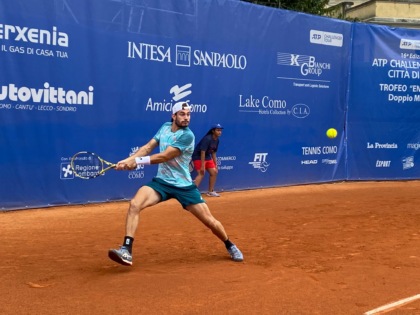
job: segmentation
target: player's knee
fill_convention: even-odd
[[[139,213],[142,209],[141,203],[134,199],[133,198],[130,202],[129,209],[129,211],[135,213]]]

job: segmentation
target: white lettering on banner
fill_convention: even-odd
[[[205,52],[198,50],[194,50],[194,57],[195,59],[193,65],[200,65],[216,67],[231,68],[244,70],[247,66],[247,62],[246,57],[242,55],[240,56],[232,54],[222,54],[215,52]]]
[[[338,151],[338,147],[336,146],[326,146],[320,147],[322,146],[318,146],[314,147],[302,147],[302,155],[312,155],[331,154],[336,154]]]
[[[138,43],[138,44],[128,41],[128,58],[136,58],[160,62],[167,62],[171,63],[171,59],[170,48],[167,48],[162,45],[156,45],[144,43]]]
[[[391,161],[387,160],[388,161],[381,160],[377,160],[376,163],[376,168],[389,168],[391,165]]]
[[[198,50],[193,50],[193,65],[197,66],[216,67],[244,70],[247,65],[247,60],[246,56],[229,53],[210,52]],[[144,43],[135,43],[128,40],[127,57],[133,59],[137,58],[139,59],[151,61],[172,63],[171,47],[166,47],[163,45]],[[190,46],[176,45],[175,50],[175,66],[190,67],[191,65],[191,52],[192,50]]]
[[[68,47],[69,43],[69,39],[67,34],[63,32],[59,32],[56,26],[53,26],[52,31],[41,29],[17,26],[5,24],[0,24],[0,39],[28,42],[39,44],[45,44],[49,45],[56,46]]]
[[[39,89],[27,87],[18,87],[13,84],[0,87],[0,101],[6,100],[24,102],[31,101],[37,103],[67,104],[88,105],[93,105],[94,89],[92,85],[88,87],[88,91],[82,91],[78,92],[71,90],[65,90],[61,87],[53,87],[47,82],[44,83],[44,88]]]
[[[414,167],[414,156],[408,156],[410,157],[406,157],[402,159],[403,169],[404,170],[406,170]]]
[[[416,150],[420,149],[420,143],[408,143],[407,145],[407,149],[412,149]]]
[[[315,76],[320,77],[324,70],[331,70],[331,64],[324,62],[317,62],[315,57],[313,56],[295,54],[278,52],[277,55],[277,65],[300,67],[300,72],[302,76],[314,75]]]
[[[367,148],[370,149],[398,149],[398,145],[395,143],[381,143],[375,142],[374,144],[369,142],[367,142]]]
[[[411,49],[416,50],[420,49],[420,40],[419,40],[401,39],[400,44],[400,49]]]
[[[254,168],[259,170],[262,172],[266,172],[268,168],[269,164],[270,165],[266,160],[268,153],[255,153],[253,162],[249,162]]]
[[[191,108],[191,112],[200,113],[205,113],[208,109],[206,104],[194,104],[187,100],[182,100],[193,92],[189,90],[192,86],[191,82],[182,86],[175,85],[170,88],[170,94],[173,94],[172,100],[168,101],[164,99],[162,102],[158,101],[153,101],[153,98],[149,97],[148,101],[147,101],[145,109],[146,111],[167,112],[171,112],[174,102],[183,101],[188,103]]]

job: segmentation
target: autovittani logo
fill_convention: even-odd
[[[19,86],[12,83],[6,85],[0,86],[0,109],[7,110],[47,111],[76,112],[79,107],[84,105],[91,106],[94,104],[94,86],[88,86],[86,90],[78,91],[52,86],[49,82],[45,82],[42,88],[30,86]]]
[[[66,50],[69,46],[69,37],[67,33],[60,31],[57,26],[52,26],[51,29],[41,29],[25,26],[18,25],[0,24],[0,42],[1,40],[0,52],[5,53],[9,53],[31,55],[54,58],[69,58],[68,53]]]
[[[229,52],[206,51],[198,49],[194,49],[190,46],[180,45],[173,47],[160,44],[153,44],[141,42],[137,43],[128,40],[127,51],[127,58],[134,59],[138,59],[155,62],[173,63],[177,66],[184,67],[198,66],[220,68],[239,70],[244,70],[247,66],[247,60],[246,56]]]

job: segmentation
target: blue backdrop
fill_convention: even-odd
[[[137,189],[155,175],[157,166],[148,166],[133,172],[108,172],[105,176],[89,181],[75,178],[69,166],[71,155],[82,150],[94,151],[111,162],[123,159],[153,137],[162,123],[170,120],[172,105],[179,101],[189,101],[193,108],[191,126],[198,141],[215,122],[225,126],[218,154],[219,170],[217,190],[234,190],[355,179],[410,179],[419,177],[419,169],[415,167],[416,152],[419,147],[419,40],[419,31],[364,25],[228,0],[138,0],[132,1],[86,0],[0,0],[0,146],[2,150],[0,157],[0,210],[129,199]],[[330,128],[338,129],[338,137],[330,140],[324,133]],[[403,69],[411,74],[406,78]]]

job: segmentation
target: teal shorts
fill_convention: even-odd
[[[157,178],[153,178],[151,182],[147,183],[146,186],[150,187],[161,195],[161,201],[165,201],[174,198],[178,200],[184,209],[188,206],[205,202],[201,195],[196,185],[194,184],[184,187],[178,187],[165,183],[164,181]]]

